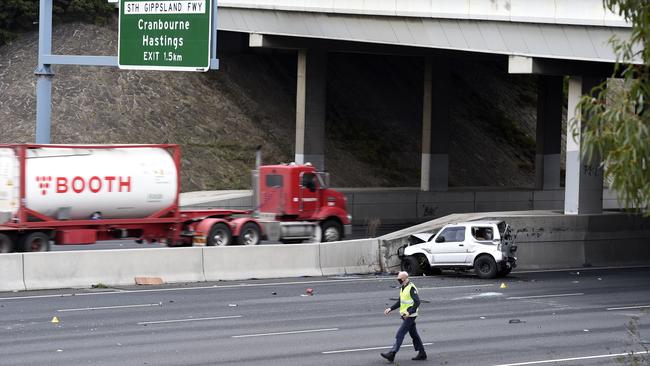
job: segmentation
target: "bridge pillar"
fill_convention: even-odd
[[[308,162],[312,163],[319,170],[325,170],[325,127],[326,105],[326,90],[327,56],[326,52],[302,49],[298,51],[297,73],[296,118],[295,162],[302,164]]]
[[[423,118],[421,164],[421,191],[446,191],[448,187],[449,165],[449,137],[451,93],[452,88],[450,59],[441,57],[426,57],[424,69]]]
[[[576,108],[582,95],[590,93],[591,89],[601,81],[597,78],[572,76],[569,81],[567,116],[566,153],[565,209],[564,214],[590,214],[602,212],[603,181],[602,170],[599,159],[595,159],[590,163],[587,159],[582,157],[582,151],[580,135],[573,136],[573,126],[580,132],[582,128],[579,113]]]
[[[563,76],[551,76],[539,75],[538,80],[537,121],[536,132],[535,188],[539,190],[556,189],[560,188],[560,172],[561,134],[563,99]]]

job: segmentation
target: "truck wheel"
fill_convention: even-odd
[[[497,265],[495,261],[491,256],[487,255],[482,255],[475,260],[474,267],[475,272],[479,278],[484,279],[491,279],[497,277]]]
[[[240,245],[255,245],[259,244],[261,235],[260,234],[260,229],[255,223],[249,222],[244,224],[237,239]]]
[[[8,235],[1,233],[0,234],[0,253],[9,253],[13,252],[14,247],[14,243],[11,237]]]
[[[211,227],[207,241],[207,246],[226,246],[231,244],[232,240],[232,234],[230,230],[226,224],[220,222],[215,224]]]
[[[326,221],[321,225],[322,229],[322,233],[321,242],[332,242],[341,240],[342,236],[342,228],[339,223],[331,219]]]
[[[33,232],[28,234],[22,238],[22,252],[44,252],[49,251],[49,236],[42,232]]]
[[[417,258],[412,256],[408,256],[403,258],[401,264],[401,268],[402,270],[407,272],[410,276],[421,276],[423,272],[419,262]]]

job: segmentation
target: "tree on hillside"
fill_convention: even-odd
[[[617,62],[614,75],[620,75],[624,80],[622,88],[607,88],[607,81],[593,89],[592,96],[584,95],[579,104],[583,126],[582,136],[583,152],[590,160],[597,156],[601,156],[606,180],[611,181],[611,186],[617,193],[621,201],[629,208],[635,207],[640,211],[650,215],[650,48],[647,44],[650,40],[650,2],[635,0],[604,0],[605,8],[624,17],[632,26],[630,39],[624,41],[613,37],[610,41],[617,56]],[[642,60],[643,64],[638,64],[638,60]],[[574,131],[574,136],[580,131]]]
[[[39,11],[39,0],[2,0],[0,3],[0,46],[15,38],[16,32],[27,31],[37,29],[38,25]],[[109,18],[114,11],[114,5],[109,3],[105,0],[53,0],[53,14],[54,20],[69,21],[78,21],[91,22],[102,24]]]

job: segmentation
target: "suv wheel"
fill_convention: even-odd
[[[475,272],[479,278],[486,279],[491,279],[497,277],[497,265],[495,261],[491,256],[487,255],[482,255],[475,260],[474,267]]]
[[[418,276],[422,275],[423,272],[419,262],[417,258],[413,256],[406,256],[408,257],[404,257],[401,263],[401,269],[409,274],[409,276]]]

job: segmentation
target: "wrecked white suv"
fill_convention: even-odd
[[[436,234],[429,233],[412,235],[408,245],[399,249],[398,254],[401,259],[401,268],[411,275],[432,274],[438,273],[443,269],[461,270],[465,271],[473,269],[479,278],[492,278],[506,276],[516,267],[516,247],[510,227],[503,221],[474,221],[446,225]]]

